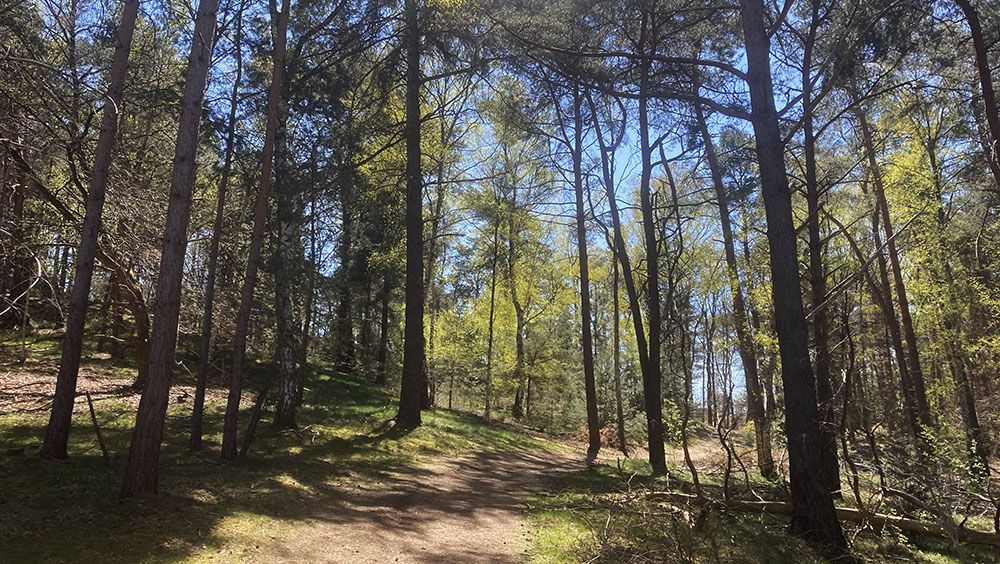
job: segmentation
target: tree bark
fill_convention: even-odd
[[[488,420],[491,418],[493,385],[492,376],[492,367],[494,343],[495,309],[496,302],[497,268],[499,253],[499,222],[497,222],[494,227],[492,251],[493,253],[491,267],[490,300],[488,327],[487,358],[486,360],[485,379],[485,388],[484,393],[485,399],[484,418]]]
[[[339,241],[338,252],[340,259],[339,277],[340,281],[340,294],[336,317],[336,330],[337,346],[334,366],[337,371],[344,373],[348,373],[353,369],[355,361],[355,349],[352,305],[353,263],[352,256],[353,250],[352,237],[354,228],[353,217],[354,212],[352,188],[349,182],[343,182],[340,191],[341,209],[342,213],[341,236]]]
[[[984,113],[992,141],[990,154],[986,158],[994,164],[991,168],[998,192],[1000,189],[1000,114],[993,85],[992,72],[987,45],[978,13],[970,0],[954,0],[962,11],[970,28],[973,45],[976,68],[980,84]]]
[[[613,309],[612,313],[613,333],[612,346],[614,381],[614,387],[616,406],[616,425],[618,445],[623,454],[628,455],[628,449],[626,441],[623,401],[621,379],[620,336],[620,297],[618,263],[612,242],[612,258],[612,291]]]
[[[652,151],[649,135],[648,104],[649,59],[644,57],[641,63],[638,108],[638,124],[640,136],[641,168],[639,192],[644,244],[646,257],[647,285],[646,299],[649,336],[643,390],[647,421],[647,431],[649,447],[649,461],[655,473],[666,473],[666,467],[662,413],[662,389],[660,358],[662,322],[659,284],[658,243],[651,191]],[[644,55],[651,47],[649,14],[643,10],[639,48]]]
[[[278,123],[278,106],[285,74],[287,37],[290,0],[282,0],[281,7],[276,17],[271,83],[269,88],[264,141],[258,190],[256,196],[253,224],[245,274],[235,329],[232,373],[230,377],[226,411],[224,421],[222,448],[222,459],[233,460],[237,454],[237,433],[239,409],[246,358],[247,340],[266,222]]]
[[[117,136],[118,112],[122,99],[130,50],[139,8],[140,0],[125,0],[113,56],[106,101],[103,110],[101,128],[88,190],[85,216],[75,263],[76,267],[69,305],[53,404],[40,455],[44,458],[67,458],[66,449],[70,428],[83,343],[85,324],[95,261],[98,251],[98,240],[112,157]]]
[[[309,256],[308,266],[309,270],[307,277],[303,307],[303,318],[301,338],[298,353],[298,367],[297,380],[295,392],[296,396],[294,401],[296,406],[302,406],[305,380],[309,372],[308,355],[313,321],[316,279],[318,275],[317,222],[317,202],[315,190],[316,186],[314,178],[313,193],[310,205]],[[312,164],[315,172],[315,159]],[[366,293],[366,312],[368,306]],[[370,285],[367,291],[370,292]]]
[[[198,8],[182,99],[166,223],[163,240],[156,293],[156,310],[150,340],[149,368],[138,410],[122,486],[122,496],[156,492],[158,481],[158,461],[174,362],[184,263],[195,176],[199,129],[216,25],[219,0],[202,0]]]
[[[298,335],[299,325],[295,318],[295,308],[293,304],[293,283],[299,272],[301,263],[300,230],[302,221],[298,190],[290,169],[288,129],[289,80],[286,61],[286,71],[283,77],[278,104],[278,117],[275,138],[274,175],[276,241],[272,263],[273,271],[276,327],[275,338],[275,365],[278,384],[278,394],[274,425],[278,429],[291,429],[297,427],[295,417],[298,377],[297,361],[299,352]]]
[[[592,329],[588,250],[585,208],[584,204],[583,155],[583,132],[582,97],[578,86],[573,94],[574,122],[574,136],[572,144],[573,177],[576,208],[576,232],[580,279],[581,345],[582,346],[588,432],[588,441],[587,460],[595,461],[601,446],[600,426],[597,402]]]
[[[387,271],[384,275],[383,285],[381,290],[380,311],[380,324],[379,345],[377,357],[377,362],[376,385],[382,386],[386,384],[387,376],[387,361],[388,353],[390,300],[392,287],[390,275]]]
[[[776,477],[775,467],[773,459],[769,420],[766,417],[756,355],[742,285],[740,281],[727,194],[713,140],[709,131],[703,109],[697,104],[694,109],[705,148],[706,158],[715,191],[720,220],[730,293],[733,301],[733,312],[736,329],[738,346],[746,383],[746,390],[749,415],[754,424],[758,466],[762,476],[771,479]]]
[[[235,75],[232,83],[229,113],[227,120],[224,159],[218,189],[216,206],[210,243],[203,308],[202,327],[199,344],[199,362],[196,375],[196,388],[192,414],[189,449],[196,452],[202,447],[204,406],[206,392],[208,368],[210,363],[215,291],[220,244],[223,230],[225,203],[232,171],[233,158],[235,150],[235,134],[239,91],[243,68],[242,48],[243,12],[245,5],[242,3],[236,17],[236,29],[233,41],[235,61]]]
[[[405,126],[404,131],[406,146],[406,267],[403,363],[399,408],[395,422],[397,429],[414,429],[421,424],[421,401],[424,385],[423,374],[425,345],[423,327],[424,300],[423,275],[423,241],[422,202],[423,182],[421,167],[421,136],[420,91],[422,83],[420,66],[421,44],[419,21],[419,0],[406,0],[404,7],[405,28],[404,45],[406,64]]]
[[[807,327],[800,289],[795,232],[792,214],[791,197],[784,161],[784,149],[774,101],[770,64],[770,42],[767,34],[763,0],[741,0],[741,13],[748,67],[748,81],[751,103],[751,120],[755,135],[760,176],[766,215],[775,320],[782,366],[782,380],[784,389],[792,504],[793,508],[790,529],[793,534],[823,545],[833,554],[846,555],[848,547],[819,467],[819,436],[816,386],[807,344]]]
[[[826,487],[836,498],[840,495],[840,478],[834,415],[834,402],[831,378],[831,360],[828,331],[826,302],[827,284],[823,255],[825,244],[820,231],[821,223],[822,192],[819,184],[816,155],[816,137],[813,120],[814,105],[813,98],[812,56],[820,20],[818,0],[810,0],[810,23],[804,40],[801,82],[802,86],[802,103],[803,154],[805,162],[805,187],[808,216],[806,224],[808,236],[809,282],[811,295],[813,348],[815,357],[815,373],[819,418],[820,439],[819,452],[821,469],[825,474]]]

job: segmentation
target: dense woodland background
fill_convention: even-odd
[[[63,339],[41,456],[65,459],[81,358],[97,355],[126,368],[141,394],[121,493],[153,493],[172,382],[194,387],[189,448],[201,449],[205,389],[229,390],[220,455],[231,460],[261,418],[292,429],[320,366],[399,391],[398,429],[417,428],[424,408],[456,409],[588,441],[590,459],[602,448],[647,458],[654,472],[665,472],[664,443],[681,444],[697,497],[698,469],[686,447],[691,436],[711,436],[727,455],[725,488],[742,476],[778,483],[791,503],[791,532],[842,554],[848,545],[833,508],[836,499],[867,515],[891,510],[937,523],[961,540],[967,519],[985,531],[1000,524],[994,441],[1000,431],[1000,220],[1000,121],[993,81],[1000,56],[1000,8],[989,0],[740,0],[558,0],[305,0],[168,2],[160,0],[0,0],[0,324],[11,379],[46,337]]]

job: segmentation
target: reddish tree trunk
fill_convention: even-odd
[[[76,268],[69,306],[54,399],[46,434],[40,453],[43,458],[67,458],[66,449],[70,428],[83,343],[84,330],[95,261],[98,251],[98,240],[112,156],[117,138],[118,112],[122,99],[129,57],[140,0],[125,0],[116,40],[109,80],[107,99],[104,106],[100,132],[87,196],[86,209],[76,261]]]
[[[150,341],[149,368],[136,419],[122,487],[122,496],[156,492],[158,481],[158,460],[174,362],[184,263],[195,176],[199,126],[203,110],[202,106],[210,64],[219,0],[202,0],[198,8],[183,93],[167,214],[156,293],[156,309]]]
[[[231,175],[235,143],[235,134],[239,89],[243,69],[242,46],[243,4],[236,16],[236,30],[233,42],[236,64],[231,91],[230,106],[227,123],[224,159],[218,190],[215,214],[210,244],[204,298],[201,334],[199,344],[199,362],[196,375],[196,389],[193,407],[189,445],[190,450],[195,451],[200,450],[202,443],[204,406],[207,382],[207,375],[210,362],[215,290],[220,243],[222,238],[225,202]]]
[[[290,0],[282,0],[280,11],[276,15],[271,81],[269,89],[264,144],[262,150],[261,169],[246,269],[234,335],[232,373],[229,382],[229,389],[223,431],[222,451],[221,455],[224,460],[234,460],[237,454],[237,433],[239,409],[246,358],[247,340],[262,247],[267,218],[268,203],[273,165],[278,117],[278,107],[284,77]]]

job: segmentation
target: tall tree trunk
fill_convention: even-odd
[[[626,441],[621,377],[620,338],[620,299],[618,263],[613,246],[609,244],[612,248],[612,293],[613,307],[612,316],[613,332],[612,347],[614,382],[614,388],[616,407],[616,425],[618,445],[623,454],[628,455],[628,449]]]
[[[403,364],[399,408],[395,422],[398,429],[413,429],[421,424],[421,401],[424,385],[424,336],[423,327],[424,299],[423,276],[423,237],[422,204],[423,180],[421,168],[421,145],[420,90],[422,82],[420,66],[421,37],[419,23],[419,0],[405,0],[404,10],[405,26],[404,46],[406,62],[406,90],[405,103],[406,117],[404,134],[406,145],[406,268]]]
[[[648,103],[649,59],[644,57],[641,64],[638,109],[641,161],[641,171],[639,192],[646,259],[647,283],[646,300],[647,304],[649,337],[643,389],[647,420],[647,429],[649,448],[649,461],[655,473],[666,473],[666,466],[662,412],[661,372],[660,359],[662,322],[660,297],[658,251],[659,242],[657,237],[651,190],[652,158],[652,148],[650,142],[648,118]],[[640,38],[640,52],[645,53],[648,48],[655,55],[655,49],[651,48],[649,13],[643,11]]]
[[[390,275],[387,271],[384,275],[381,293],[380,306],[380,324],[379,343],[377,357],[377,370],[375,384],[381,386],[385,385],[387,380],[387,361],[388,353],[390,300],[392,287]]]
[[[808,234],[809,279],[811,294],[812,321],[816,387],[819,415],[820,440],[819,449],[821,469],[825,474],[827,489],[836,497],[840,497],[840,480],[833,392],[831,380],[831,359],[828,334],[826,301],[827,283],[824,261],[824,240],[820,232],[822,197],[818,176],[816,154],[816,137],[813,120],[814,103],[813,98],[812,56],[820,20],[818,0],[811,0],[809,6],[811,17],[804,43],[801,82],[802,86],[802,103],[803,151],[805,162],[805,182],[808,216],[806,225]]]
[[[446,192],[444,180],[445,163],[443,155],[437,164],[434,207],[432,212],[430,237],[427,243],[427,262],[424,274],[425,306],[430,305],[431,312],[430,340],[428,354],[425,361],[424,377],[425,381],[424,392],[422,399],[422,409],[430,409],[432,402],[432,391],[434,379],[432,371],[435,326],[437,318],[435,272],[436,263],[438,259],[441,224],[441,219]],[[443,118],[440,122],[440,140],[443,145],[447,145],[447,138],[448,132]]]
[[[784,149],[774,102],[770,63],[770,42],[767,34],[763,0],[741,0],[741,12],[748,68],[748,80],[751,102],[751,118],[756,140],[757,156],[766,215],[775,321],[781,357],[788,443],[792,509],[790,529],[793,534],[824,545],[834,554],[847,554],[848,546],[820,469],[818,414],[816,386],[807,343],[807,328],[801,293],[790,191],[784,163]]]
[[[174,363],[184,264],[188,238],[187,231],[190,217],[195,176],[199,126],[203,110],[202,106],[210,65],[219,1],[215,0],[202,0],[198,9],[182,100],[166,224],[163,240],[156,293],[156,308],[150,342],[149,368],[138,410],[122,487],[124,496],[156,492],[158,480],[158,461]]]
[[[926,389],[920,361],[919,350],[909,305],[893,228],[885,192],[882,174],[876,158],[873,136],[866,117],[861,110],[856,114],[872,177],[872,185],[886,240],[886,248],[892,275],[902,331],[907,350],[908,381],[901,382],[904,400],[912,433],[918,445],[922,448],[927,447],[923,438],[923,427],[933,426],[926,394]]]
[[[749,415],[754,424],[757,454],[758,468],[762,476],[773,480],[776,475],[772,452],[770,424],[765,415],[763,395],[760,382],[757,358],[739,274],[727,194],[713,140],[709,131],[703,110],[700,105],[695,105],[695,111],[716,196],[720,217],[730,294],[733,300],[733,311],[739,351],[746,383],[746,390]]]
[[[304,385],[309,372],[308,355],[313,321],[316,279],[318,275],[317,224],[318,215],[316,210],[317,206],[315,174],[316,163],[314,154],[313,164],[313,193],[310,205],[309,256],[308,266],[309,270],[307,275],[304,301],[303,306],[303,318],[301,338],[299,345],[298,358],[298,368],[295,403],[296,407],[302,405]],[[367,293],[365,307],[367,308]]]
[[[272,263],[274,277],[276,330],[275,335],[275,361],[278,384],[277,404],[274,425],[278,429],[291,429],[297,426],[295,417],[296,401],[299,395],[297,389],[299,371],[296,364],[299,352],[298,333],[299,325],[295,318],[293,286],[301,265],[300,231],[302,221],[298,190],[290,169],[288,129],[289,78],[286,70],[279,97],[277,126],[275,138],[274,175],[275,179],[274,190],[276,205],[275,221],[276,225],[276,242]]]
[[[234,460],[237,454],[237,433],[239,408],[246,358],[247,340],[262,247],[267,219],[268,204],[279,115],[278,109],[285,72],[288,21],[290,0],[282,0],[280,10],[276,16],[271,83],[269,88],[264,143],[262,150],[260,177],[256,197],[253,224],[245,274],[234,335],[232,373],[230,377],[226,411],[224,421],[221,457],[225,460]]]
[[[603,182],[608,199],[608,206],[612,221],[613,237],[615,253],[621,266],[622,278],[625,285],[635,336],[642,380],[647,421],[647,434],[650,462],[656,471],[665,470],[665,450],[663,442],[662,408],[658,399],[650,410],[649,394],[650,376],[649,350],[642,319],[641,303],[625,241],[617,199],[611,160],[618,143],[607,144],[604,138],[593,100],[589,103],[594,117],[595,136],[600,146]],[[655,373],[657,391],[655,397],[659,398],[659,369]]]
[[[353,369],[355,360],[355,349],[352,306],[353,262],[352,258],[353,248],[353,216],[354,212],[352,188],[349,182],[344,182],[341,187],[340,193],[342,217],[342,227],[338,250],[340,261],[339,278],[341,287],[336,317],[336,325],[337,351],[334,361],[336,370],[343,373],[348,373]]]
[[[984,112],[992,143],[990,154],[986,158],[993,163],[991,167],[998,192],[1000,189],[1000,114],[993,85],[992,72],[989,56],[989,49],[983,31],[978,12],[973,5],[971,0],[955,0],[956,4],[960,7],[969,25],[973,44],[975,62],[979,79]]]
[[[227,120],[224,157],[218,190],[215,213],[209,249],[209,259],[207,269],[199,349],[199,362],[196,375],[196,388],[192,414],[189,449],[196,452],[202,447],[204,408],[208,370],[210,362],[213,325],[213,313],[220,244],[222,236],[226,197],[232,172],[233,157],[235,150],[235,134],[239,91],[243,68],[242,48],[243,12],[245,4],[241,3],[240,8],[236,16],[236,29],[233,41],[235,61],[235,73],[232,83],[229,114]]]
[[[493,253],[491,267],[490,300],[488,330],[487,355],[485,373],[485,397],[484,418],[489,420],[491,416],[493,388],[492,373],[492,366],[494,347],[495,309],[496,302],[497,268],[499,252],[499,222],[497,222],[494,227],[492,251]]]
[[[600,426],[597,402],[594,363],[592,327],[586,220],[584,203],[583,158],[583,123],[582,96],[577,86],[573,94],[574,121],[574,137],[572,143],[573,178],[576,206],[576,232],[580,277],[581,347],[582,345],[588,433],[588,441],[587,460],[595,461],[601,446]]]
[[[525,348],[524,334],[526,323],[526,317],[524,305],[520,299],[517,286],[517,265],[518,251],[516,242],[518,237],[515,226],[517,188],[516,183],[512,186],[512,196],[508,212],[508,229],[507,240],[508,244],[507,261],[507,276],[511,299],[515,312],[515,364],[511,379],[516,383],[515,397],[511,410],[513,418],[519,419],[524,416],[524,392]]]
[[[51,413],[40,455],[44,458],[67,458],[66,449],[70,428],[83,343],[86,315],[92,280],[111,161],[117,136],[118,112],[122,99],[128,62],[140,0],[125,0],[121,22],[118,29],[98,142],[87,195],[86,210],[76,260],[76,267],[61,352],[60,365]]]

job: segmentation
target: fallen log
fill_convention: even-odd
[[[909,533],[944,537],[957,542],[990,546],[1000,548],[1000,535],[962,527],[950,527],[940,523],[928,522],[885,514],[866,512],[851,508],[836,507],[836,512],[839,519],[848,522],[865,523],[877,528],[892,526]],[[792,515],[792,503],[777,501],[715,500],[677,492],[655,492],[647,495],[647,500],[654,502],[692,503],[715,506],[732,511],[769,513],[783,515]]]

